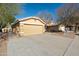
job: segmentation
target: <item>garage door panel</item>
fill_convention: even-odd
[[[30,25],[23,25],[21,28],[21,33],[22,31],[24,35],[29,35],[42,33],[44,28],[42,27],[44,26],[40,26]]]

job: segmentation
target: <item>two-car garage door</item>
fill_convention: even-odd
[[[43,25],[35,25],[31,24],[33,25],[29,24],[23,24],[25,25],[21,25],[20,28],[21,35],[27,35],[38,34],[42,33],[46,30],[45,29]]]

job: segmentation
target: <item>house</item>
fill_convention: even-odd
[[[19,24],[20,26],[19,21],[20,20],[16,20],[15,22],[11,24],[12,30],[12,31],[14,34],[18,34],[20,30]]]
[[[59,30],[64,31],[66,30],[70,32],[70,31],[75,32],[79,32],[79,23],[76,23],[72,25],[67,25],[59,24]]]
[[[59,30],[59,26],[55,23],[51,22],[53,23],[47,24],[46,29],[47,32],[58,32]]]
[[[45,32],[45,24],[46,26],[45,22],[38,17],[26,17],[28,18],[18,19],[20,20],[13,25],[13,32],[18,33],[22,36],[23,35],[24,36],[29,35],[40,34]]]
[[[1,29],[3,30],[2,31],[3,33],[7,33],[8,32],[8,28],[6,27]]]

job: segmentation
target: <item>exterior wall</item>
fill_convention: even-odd
[[[31,19],[29,20],[28,20],[20,22],[20,35],[24,35],[22,36],[26,35],[30,35],[39,34],[45,32],[45,25],[41,22],[39,20]]]
[[[20,24],[34,24],[41,25],[45,25],[43,23],[38,20],[34,19],[29,19],[31,20],[27,19],[26,21],[21,21]]]
[[[47,32],[55,32],[59,31],[58,26],[59,25],[53,25],[51,26],[47,26]]]
[[[13,25],[12,28],[12,32],[15,34],[19,34],[20,29],[19,24],[18,22],[17,24]]]

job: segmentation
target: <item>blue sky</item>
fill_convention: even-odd
[[[23,4],[21,7],[21,12],[20,10],[21,13],[15,17],[18,19],[19,18],[29,17],[30,16],[34,16],[38,15],[39,12],[46,11],[52,14],[53,18],[56,19],[57,18],[57,14],[56,9],[60,7],[61,6],[63,5],[60,3],[26,3],[27,4]]]

